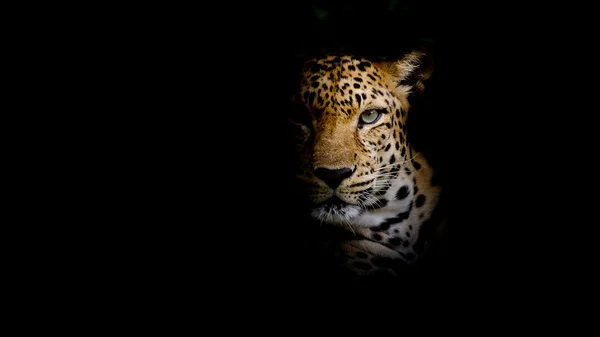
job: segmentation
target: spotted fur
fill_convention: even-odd
[[[298,178],[311,207],[310,212],[313,220],[320,223],[323,232],[321,246],[327,257],[347,271],[357,275],[371,275],[379,273],[398,274],[418,261],[426,250],[421,248],[427,246],[422,227],[429,220],[438,201],[440,187],[432,184],[433,171],[423,154],[415,151],[407,139],[407,113],[410,108],[409,99],[424,90],[424,84],[431,74],[431,67],[425,66],[426,55],[419,51],[413,51],[396,60],[388,61],[375,61],[351,55],[330,55],[308,61],[303,67],[300,88],[292,99],[302,109],[291,118],[295,128]]]

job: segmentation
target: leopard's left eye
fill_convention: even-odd
[[[381,116],[381,111],[377,110],[368,110],[363,112],[360,116],[360,122],[366,124],[371,124],[377,121]]]

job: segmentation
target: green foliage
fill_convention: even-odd
[[[313,9],[315,13],[315,17],[316,19],[321,21],[323,20],[327,20],[328,18],[328,10],[326,9],[321,8],[313,7]]]

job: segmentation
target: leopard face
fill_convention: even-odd
[[[297,165],[297,176],[312,207],[311,214],[315,219],[328,223],[349,223],[370,209],[381,206],[380,196],[388,189],[402,168],[402,164],[411,161],[412,151],[407,139],[407,113],[410,109],[409,96],[423,89],[423,81],[429,77],[430,71],[422,65],[423,53],[415,51],[393,61],[375,61],[350,55],[331,55],[310,60],[303,67],[299,89],[292,99],[298,110],[291,120],[295,126]]]

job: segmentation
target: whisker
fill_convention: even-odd
[[[383,174],[381,175],[376,175],[375,178],[381,178],[390,177],[392,179],[396,178],[398,176],[394,174]]]
[[[375,169],[375,171],[378,171],[386,169],[390,167],[399,165],[412,161],[419,153],[417,152],[410,158],[409,159],[391,164],[385,165],[381,167]]]
[[[378,171],[393,167],[398,166],[402,163],[401,162],[397,162],[397,163],[385,165],[375,169],[375,171]]]
[[[362,195],[360,197],[359,195],[358,202],[359,207],[364,208],[366,208],[366,206],[363,201],[362,199],[365,197]]]
[[[358,237],[352,226],[348,220],[347,223],[353,233],[356,238],[358,238]]]
[[[370,194],[366,196],[360,196],[364,199],[363,206],[364,207],[370,207],[375,205],[376,206],[383,206],[383,203],[382,205],[381,200]],[[366,202],[370,202],[369,203],[367,206]]]
[[[372,186],[375,185],[382,183],[387,183],[391,184],[391,182],[395,181],[397,177],[386,178],[382,177],[378,179],[372,184]]]
[[[344,223],[348,225],[348,226],[351,230],[356,238],[358,238],[358,237],[351,224],[349,220],[349,219],[344,218]]]
[[[399,170],[392,172],[383,171],[385,172],[377,172],[373,174],[376,176],[381,176],[390,175],[394,175],[401,171]]]

